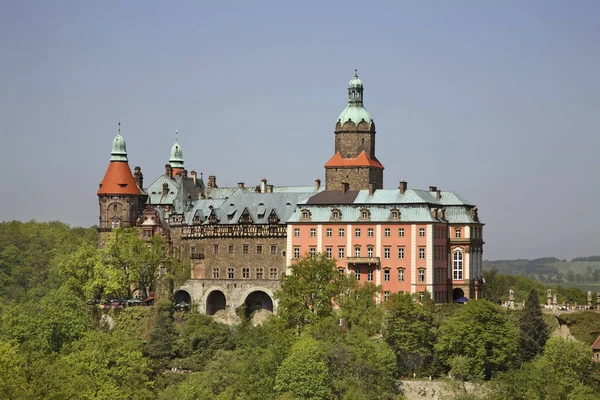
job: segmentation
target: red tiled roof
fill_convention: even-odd
[[[338,151],[325,165],[325,167],[372,167],[377,168],[384,169],[383,165],[375,159],[371,159],[363,150],[356,158],[342,158]]]
[[[127,162],[123,161],[111,161],[97,193],[98,195],[103,194],[117,194],[140,195],[140,191],[131,172],[130,168]]]

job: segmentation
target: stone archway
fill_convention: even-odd
[[[183,290],[177,290],[173,295],[174,300],[176,304],[178,304],[184,302],[188,304],[191,304],[191,297],[189,293],[187,291]]]
[[[246,310],[246,316],[250,316],[254,312],[260,310],[266,310],[274,312],[273,301],[269,294],[265,292],[260,290],[256,290],[247,295],[244,303]]]
[[[463,289],[459,288],[454,288],[452,294],[453,292],[453,301],[455,301],[458,299],[464,298],[464,293]]]
[[[224,294],[219,290],[214,290],[207,296],[206,305],[206,315],[213,315],[222,310],[226,310],[226,298]]]

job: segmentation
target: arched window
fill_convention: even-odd
[[[453,279],[456,280],[462,280],[463,278],[463,255],[462,251],[455,251],[453,255]]]

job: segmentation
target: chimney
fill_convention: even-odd
[[[195,170],[192,170],[190,173],[191,176],[193,180],[194,186],[196,186],[197,182],[197,174]]]
[[[345,182],[341,183],[341,189],[342,193],[346,193],[349,189],[349,184],[350,183]]]
[[[429,186],[429,192],[434,192],[438,189],[437,188],[436,186]]]
[[[260,189],[261,193],[265,193],[266,192],[266,188],[267,180],[268,179],[264,178],[261,180],[261,184]]]
[[[170,164],[166,164],[165,167],[165,175],[170,178],[172,177],[172,168]]]
[[[404,194],[407,189],[407,182],[405,181],[400,181],[399,186],[400,194]]]
[[[275,186],[271,185],[266,185],[266,193],[273,193],[273,187]]]
[[[244,182],[238,182],[238,188],[244,188]]]
[[[216,182],[216,176],[212,175],[211,174],[208,178],[208,182],[207,186],[210,188],[215,188],[217,187]]]
[[[376,189],[376,185],[374,183],[370,183],[369,186],[369,196],[372,196],[374,193]]]
[[[258,184],[255,188],[255,193],[261,193],[261,189],[259,185]]]
[[[319,191],[320,187],[321,181],[320,179],[316,179],[315,182],[315,191]]]
[[[188,176],[188,171],[185,169],[184,168],[181,172],[181,177],[183,178],[187,178]]]
[[[437,190],[436,193],[436,199],[439,201],[441,198],[441,190]]]
[[[165,196],[169,193],[169,187],[167,183],[163,183],[162,190],[162,195]]]
[[[134,169],[134,177],[137,185],[141,190],[143,187],[143,175],[139,166],[136,166]]]

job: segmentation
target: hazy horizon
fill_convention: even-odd
[[[408,180],[408,187],[425,189],[430,185],[456,192],[478,206],[484,228],[485,260],[550,257],[562,259],[599,254],[600,214],[595,210],[600,187],[596,176],[600,118],[600,1],[458,2],[316,2],[208,3],[196,2],[154,3],[138,1],[106,3],[29,1],[0,4],[1,91],[0,100],[3,144],[0,151],[0,180],[3,184],[0,220],[60,220],[76,227],[98,224],[97,188],[107,168],[118,121],[127,144],[130,167],[141,166],[146,187],[163,172],[177,128],[187,169],[217,176],[218,186],[257,185],[263,177],[275,185],[312,185],[317,177],[324,181],[324,165],[333,154],[335,121],[346,104],[346,87],[356,67],[365,86],[365,106],[377,123],[377,157],[385,167],[384,188],[397,188],[399,180]]]

